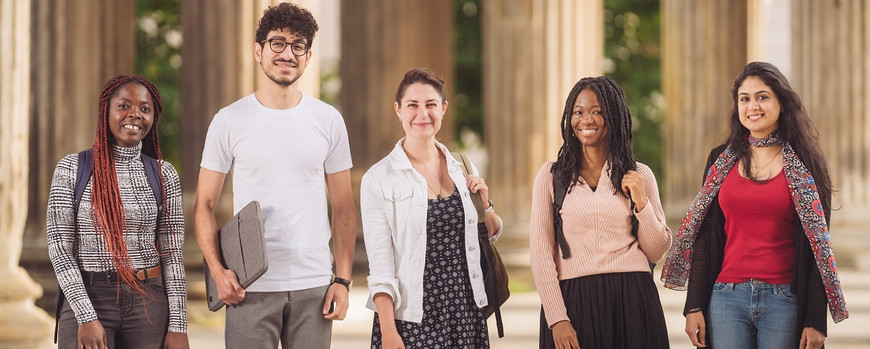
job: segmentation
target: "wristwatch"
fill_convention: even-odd
[[[492,201],[491,199],[487,201],[489,205],[485,210],[485,214],[487,214],[494,211],[494,206]]]
[[[349,292],[354,281],[335,276],[332,281],[332,284],[337,284],[335,283],[342,285],[346,287]]]

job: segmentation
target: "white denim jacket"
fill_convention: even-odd
[[[402,146],[402,137],[389,155],[371,167],[361,179],[361,208],[364,237],[370,272],[368,279],[369,295],[367,308],[377,311],[372,297],[378,293],[386,293],[392,297],[396,319],[418,323],[423,319],[423,282],[426,248],[428,193],[426,181],[412,166]],[[465,218],[465,247],[470,279],[475,302],[480,307],[487,305],[481,269],[477,225],[478,219],[462,169],[462,163],[454,158],[443,144],[435,142],[446,157],[448,172],[461,196]],[[472,165],[474,174],[478,173],[477,168]],[[501,226],[493,240],[501,233]]]

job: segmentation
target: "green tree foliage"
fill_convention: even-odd
[[[448,81],[448,86],[452,86],[454,90],[454,99],[449,103],[456,121],[454,139],[461,144],[462,140],[459,136],[464,130],[469,130],[478,134],[483,140],[482,75],[483,70],[482,65],[481,21],[480,0],[454,0],[454,14],[455,28],[454,33],[455,57],[455,80],[452,84]]]
[[[160,145],[164,158],[175,165],[177,170],[181,171],[180,160],[179,128],[180,100],[180,76],[182,33],[180,19],[180,0],[135,0],[136,22],[136,57],[135,66],[136,72],[152,81],[158,88],[164,108],[159,121]]]
[[[660,33],[660,4],[658,0],[604,0],[605,10],[605,60],[604,73],[614,78],[624,90],[633,119],[635,155],[639,161],[649,165],[658,178],[662,178],[662,155],[663,148],[660,127],[662,119],[663,97],[660,91],[661,86]]]

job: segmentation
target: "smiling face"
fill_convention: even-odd
[[[781,111],[781,106],[778,98],[771,87],[764,83],[762,79],[756,76],[749,76],[743,82],[738,89],[737,100],[737,107],[739,120],[741,124],[749,130],[751,135],[758,138],[763,138],[779,128],[779,118]]]
[[[136,82],[131,82],[118,87],[114,96],[108,101],[107,116],[108,126],[114,138],[116,145],[123,147],[132,147],[138,145],[150,131],[154,120],[154,113],[152,97],[146,87]]]
[[[288,43],[284,51],[277,53],[272,50],[268,41],[261,43],[254,43],[254,49],[255,59],[261,67],[262,71],[270,80],[279,85],[285,87],[290,86],[297,82],[302,75],[309,62],[311,55],[311,49],[301,56],[295,56],[292,52],[290,45],[297,42],[307,44],[304,39],[297,36],[288,29],[273,30],[268,33],[265,40],[276,39],[282,39]]]
[[[571,120],[571,125],[575,135],[582,145],[584,149],[588,147],[606,147],[606,141],[607,129],[605,124],[603,110],[594,91],[590,88],[585,88],[579,93],[574,103]]]
[[[401,99],[401,103],[394,103],[396,113],[399,118],[405,132],[407,138],[433,138],[440,128],[442,123],[443,117],[447,109],[447,102],[442,100],[442,98],[438,91],[431,85],[423,83],[413,83],[406,88],[404,94]]]

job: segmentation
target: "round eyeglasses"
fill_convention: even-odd
[[[294,42],[290,43],[283,39],[279,38],[273,38],[262,41],[262,43],[268,42],[271,50],[276,53],[281,53],[286,50],[289,45],[292,53],[296,56],[303,56],[308,52],[309,48],[305,43],[301,42]]]

